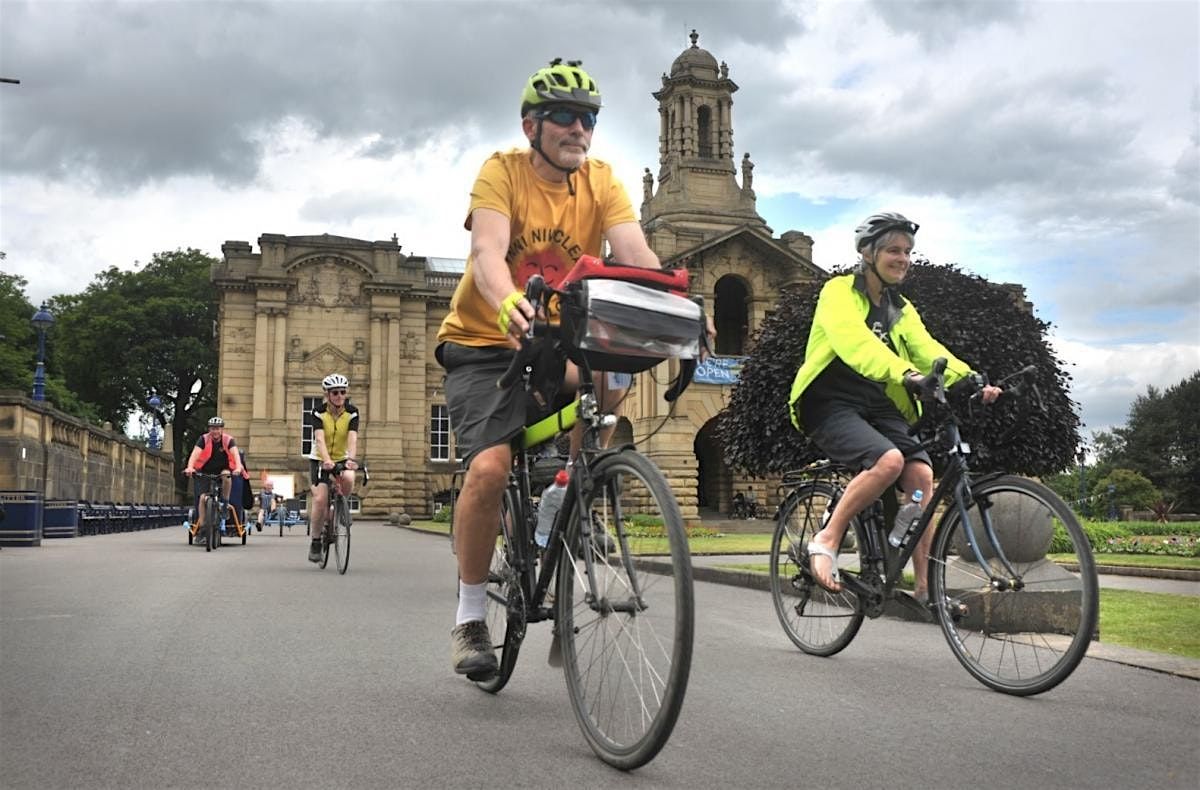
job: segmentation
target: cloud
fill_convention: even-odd
[[[980,2],[976,0],[907,0],[901,3],[894,0],[872,0],[871,7],[893,31],[914,34],[928,50],[947,46],[977,30],[996,24],[1018,24],[1024,16],[1024,2]]]

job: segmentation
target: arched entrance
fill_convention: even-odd
[[[697,495],[698,505],[702,517],[720,517],[729,510],[729,472],[723,461],[723,451],[720,443],[715,435],[716,417],[708,421],[696,435],[693,448],[697,462]]]

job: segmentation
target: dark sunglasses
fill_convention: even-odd
[[[592,130],[597,123],[597,113],[593,111],[581,110],[566,108],[552,108],[535,112],[535,118],[546,119],[561,127],[570,127],[577,119],[585,130]]]
[[[334,389],[327,391],[328,395],[345,395],[347,391],[344,389]]]

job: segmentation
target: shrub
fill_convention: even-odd
[[[1136,471],[1122,468],[1115,468],[1106,476],[1098,481],[1092,490],[1093,498],[1106,509],[1109,501],[1108,488],[1111,484],[1115,488],[1113,495],[1116,505],[1131,506],[1136,509],[1149,509],[1152,504],[1162,499],[1161,495],[1152,482]]]

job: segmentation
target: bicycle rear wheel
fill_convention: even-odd
[[[1040,693],[1062,683],[1080,663],[1096,630],[1098,611],[1098,585],[1090,544],[1073,512],[1051,490],[1033,480],[1007,475],[973,485],[973,501],[967,515],[995,579],[1009,577],[984,534],[980,510],[988,511],[1000,548],[1020,579],[1020,586],[1002,590],[984,573],[967,544],[964,527],[957,509],[953,508],[942,518],[931,553],[930,568],[931,600],[940,625],[956,658],[972,676],[996,691],[1022,696]]]
[[[842,650],[854,639],[865,617],[857,596],[845,589],[838,593],[829,592],[815,582],[809,571],[807,545],[822,528],[826,514],[832,510],[837,489],[832,483],[815,481],[801,485],[792,492],[781,506],[776,521],[770,553],[770,585],[775,611],[786,634],[795,645],[808,654],[830,656]],[[859,547],[864,544],[857,516],[851,523]]]
[[[603,761],[626,771],[651,761],[668,740],[680,712],[688,682],[693,645],[694,611],[691,562],[683,520],[676,499],[661,472],[651,461],[630,448],[598,459],[590,470],[595,484],[589,497],[572,492],[564,547],[557,572],[556,624],[561,642],[567,685],[577,719],[588,743]],[[592,537],[581,535],[583,523],[592,526]],[[592,575],[589,580],[587,558],[591,559]],[[596,524],[608,532],[597,535]]]
[[[526,625],[525,598],[519,575],[514,566],[516,536],[525,533],[516,526],[521,517],[514,491],[507,488],[502,501],[499,532],[487,578],[486,621],[493,644],[498,652],[498,670],[492,677],[476,681],[479,688],[493,694],[504,688],[511,676],[524,638]]]
[[[345,574],[348,568],[350,553],[350,536],[351,516],[349,510],[349,503],[343,498],[339,498],[334,512],[333,524],[326,526],[326,530],[333,528],[333,545],[337,567],[339,574]]]

